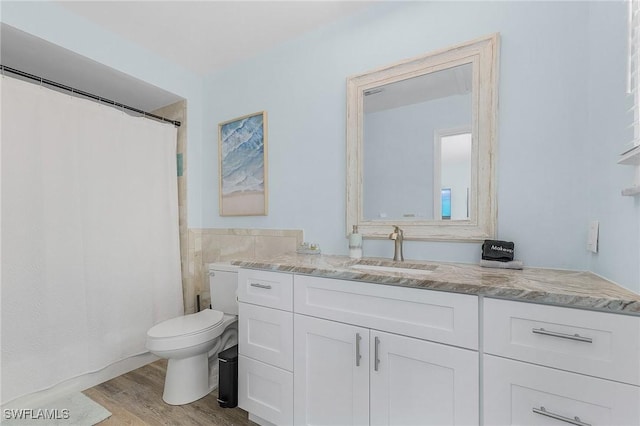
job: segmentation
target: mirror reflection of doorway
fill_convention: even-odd
[[[468,128],[457,129],[441,130],[436,132],[434,148],[436,154],[435,158],[440,160],[438,165],[434,169],[434,193],[438,194],[434,200],[434,216],[443,220],[469,220],[469,192],[471,184],[471,169],[472,135]]]
[[[441,220],[451,220],[451,188],[443,188],[441,191]]]

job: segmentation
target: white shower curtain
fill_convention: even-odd
[[[51,386],[70,378],[103,368],[117,361],[145,352],[145,331],[158,321],[183,314],[179,250],[176,162],[176,129],[171,125],[129,116],[120,110],[12,78],[1,77],[2,194],[1,379],[1,403]]]

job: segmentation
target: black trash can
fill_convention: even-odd
[[[237,406],[238,390],[238,346],[235,345],[219,353],[218,357],[219,365],[218,404],[224,408],[232,408]]]

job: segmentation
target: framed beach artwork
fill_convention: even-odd
[[[266,110],[227,121],[219,124],[219,203],[221,216],[244,216],[267,215],[268,196],[267,187],[267,115]]]

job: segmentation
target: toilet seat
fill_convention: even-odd
[[[196,313],[187,315],[166,320],[152,327],[147,333],[148,337],[156,339],[161,338],[168,338],[192,335],[205,332],[221,323],[224,315],[222,312],[210,309],[206,309]]]
[[[150,351],[159,351],[174,350],[203,344],[216,338],[223,332],[226,326],[225,321],[225,317],[222,312],[209,309],[206,309],[197,313],[174,318],[162,322],[152,327],[147,333],[146,346]]]

